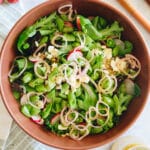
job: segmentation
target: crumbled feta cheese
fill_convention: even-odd
[[[51,53],[51,50],[55,49],[54,48],[54,46],[48,46],[48,52]]]
[[[114,71],[119,72],[119,69],[117,65],[115,60],[111,60],[111,64],[110,64],[113,70]]]
[[[52,66],[52,70],[53,70],[59,65],[57,63],[53,63]]]
[[[107,59],[111,59],[112,57],[112,49],[111,48],[108,48],[104,49],[104,57]]]
[[[54,46],[50,46],[48,47],[48,51],[53,57],[57,57],[58,55],[58,51]]]
[[[119,65],[120,70],[125,70],[127,67],[127,63],[125,61],[121,61]]]
[[[39,45],[38,41],[35,41],[35,46],[38,47]]]
[[[116,64],[120,70],[123,70],[127,68],[127,63],[121,59],[117,57],[116,60]]]
[[[46,57],[47,59],[51,60],[52,56],[51,54],[47,54]]]
[[[117,57],[116,59],[111,60],[111,61],[110,65],[113,71],[120,72],[121,70],[125,70],[127,67],[127,63],[121,59]]]
[[[89,78],[86,74],[81,76],[80,77],[80,82],[88,83],[89,82]]]

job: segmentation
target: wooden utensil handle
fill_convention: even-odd
[[[150,31],[150,22],[143,17],[131,4],[129,4],[127,0],[118,0],[119,3],[129,12],[144,26],[148,31],[149,33]]]

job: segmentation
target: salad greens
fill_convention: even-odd
[[[9,73],[9,78],[14,96],[20,102],[20,110],[25,116],[30,118],[36,123],[42,125],[52,132],[62,136],[68,136],[76,140],[80,140],[88,135],[93,134],[103,133],[115,126],[118,122],[119,118],[127,108],[132,99],[140,95],[140,87],[135,83],[135,79],[141,71],[141,65],[137,58],[131,54],[134,47],[131,41],[121,40],[121,33],[123,30],[118,21],[110,22],[101,16],[85,17],[76,13],[77,12],[73,10],[71,5],[64,5],[58,9],[58,11],[53,13],[48,16],[43,17],[30,26],[25,29],[20,34],[17,41],[17,50],[20,54],[15,58]]]

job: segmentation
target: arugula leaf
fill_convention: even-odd
[[[141,90],[139,86],[135,83],[134,84],[134,96],[138,97],[139,96],[141,95]]]
[[[96,29],[90,20],[80,15],[78,16],[80,19],[80,21],[83,32],[87,34],[89,36],[94,40],[100,40],[104,39],[109,36],[119,33],[124,30],[123,29],[123,28],[118,25],[120,24],[116,21],[109,27],[106,28],[99,31]]]
[[[37,32],[38,30],[39,32],[39,28],[41,28],[46,25],[49,26],[50,26],[51,22],[52,22],[56,15],[56,12],[53,13],[48,17],[41,18],[41,19],[31,26],[26,28],[21,34],[18,39],[17,43],[17,47],[20,53],[25,54],[27,49],[24,48],[26,47],[22,47],[27,43],[28,38],[33,37]],[[40,31],[43,33],[41,30]]]
[[[77,108],[77,105],[75,93],[71,91],[70,93],[69,91],[68,98],[70,108],[75,109]]]
[[[83,96],[83,100],[78,100],[78,102],[79,108],[83,109],[87,111],[88,110],[90,106],[95,106],[97,101],[97,96],[94,90],[90,85],[86,84],[82,84],[83,89],[84,93]]]

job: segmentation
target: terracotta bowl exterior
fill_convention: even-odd
[[[150,90],[149,91],[150,77],[150,63],[148,51],[139,32],[135,27],[129,20],[129,19],[122,14],[117,10],[110,5],[97,0],[50,0],[38,6],[30,11],[21,18],[15,25],[10,32],[5,41],[3,45],[2,50],[0,64],[0,82],[1,92],[3,99],[5,105],[7,109],[12,117],[21,128],[28,134],[37,140],[45,144],[62,149],[67,149],[71,150],[80,149],[87,149],[92,148],[103,145],[110,142],[123,133],[133,124],[140,114],[144,107],[146,103],[148,94]],[[10,84],[8,78],[8,73],[13,60],[15,56],[16,40],[21,31],[26,27],[34,23],[38,19],[43,16],[47,15],[52,12],[56,10],[59,6],[73,2],[73,6],[77,9],[78,13],[82,14],[86,16],[95,16],[97,15],[102,16],[110,21],[118,20],[123,27],[124,27],[124,31],[121,38],[129,40],[133,43],[134,47],[134,55],[140,60],[142,67],[141,73],[137,79],[137,83],[140,85],[142,93],[141,96],[133,100],[129,106],[127,111],[123,115],[120,119],[119,124],[106,133],[93,136],[89,136],[84,139],[80,141],[75,141],[67,137],[63,138],[46,131],[40,126],[34,123],[29,119],[27,118],[20,112],[18,103],[13,96],[11,91]]]

